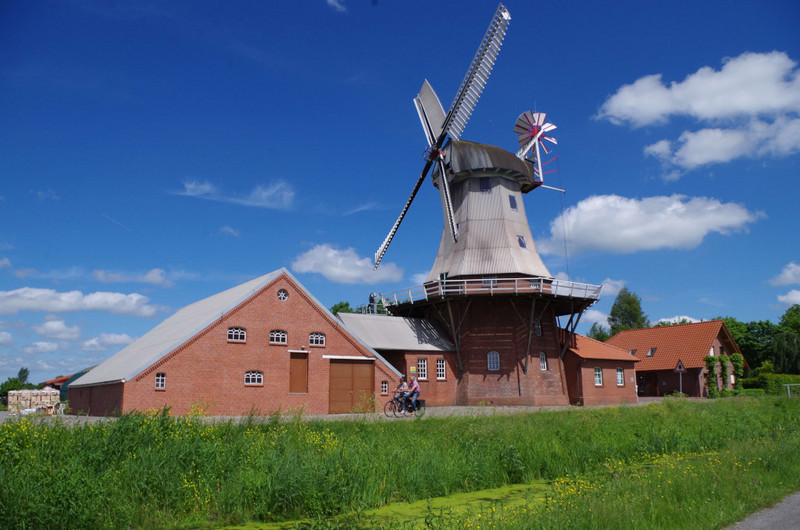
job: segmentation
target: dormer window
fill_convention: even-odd
[[[649,349],[646,355],[648,357],[653,357],[654,353],[655,353],[656,349],[655,347]]]
[[[241,327],[229,327],[227,333],[227,340],[230,342],[246,342],[246,329]]]
[[[637,349],[632,349],[629,351],[630,355],[635,356],[635,355],[637,351]]]

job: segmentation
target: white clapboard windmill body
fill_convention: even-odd
[[[491,70],[510,19],[508,11],[501,3],[447,115],[426,79],[415,102],[429,146],[429,155],[422,173],[396,222],[375,255],[375,265],[379,264],[428,171],[435,165],[433,180],[441,195],[444,225],[437,257],[425,282],[447,279],[494,276],[517,276],[552,277],[536,251],[521,196],[542,184],[540,145],[543,139],[555,144],[555,138],[545,135],[556,127],[546,122],[544,113],[522,113],[527,122],[520,125],[518,133],[522,149],[516,154],[495,146],[460,140],[460,136]],[[534,154],[531,160],[524,158],[531,149]]]

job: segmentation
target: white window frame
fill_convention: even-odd
[[[436,376],[437,380],[446,380],[446,362],[444,358],[437,358],[436,363]]]
[[[382,381],[381,382],[381,394],[388,394],[388,381],[384,380]]]
[[[595,386],[603,386],[603,377],[602,368],[600,367],[595,367],[594,370],[594,378]]]
[[[540,352],[539,355],[540,366],[540,370],[545,371],[549,370],[548,369],[547,358],[545,352]]]
[[[616,374],[617,386],[624,386],[625,381],[624,380],[624,369],[622,368],[617,368]]]
[[[270,331],[270,344],[288,344],[288,333],[284,330],[280,330],[276,329]]]
[[[166,388],[166,372],[159,372],[155,374],[155,389],[162,390]]]
[[[491,351],[487,353],[487,369],[490,371],[500,371],[500,364],[499,353],[496,351]]]
[[[497,275],[491,274],[493,275],[482,275],[482,287],[486,288],[490,288],[497,287]]]
[[[423,380],[427,380],[428,378],[427,362],[427,358],[417,358],[417,375],[418,379]]]
[[[325,346],[326,337],[324,333],[318,332],[313,332],[309,334],[309,346]]]
[[[227,338],[228,342],[246,342],[246,329],[242,327],[236,326],[228,328],[227,334]]]
[[[244,382],[245,386],[263,386],[263,372],[258,370],[250,370],[245,372],[244,377]]]

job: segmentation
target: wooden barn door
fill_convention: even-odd
[[[330,414],[348,413],[358,406],[364,404],[367,397],[373,393],[374,383],[374,366],[372,361],[355,361],[336,359],[330,359],[329,412]]]

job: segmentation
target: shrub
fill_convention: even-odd
[[[745,396],[764,396],[766,393],[764,389],[762,388],[746,388],[742,390],[742,395]]]
[[[763,384],[760,388],[764,388],[767,394],[778,395],[786,395],[786,391],[785,384],[800,384],[800,375],[786,374],[763,374],[757,377],[759,379],[763,379]]]

